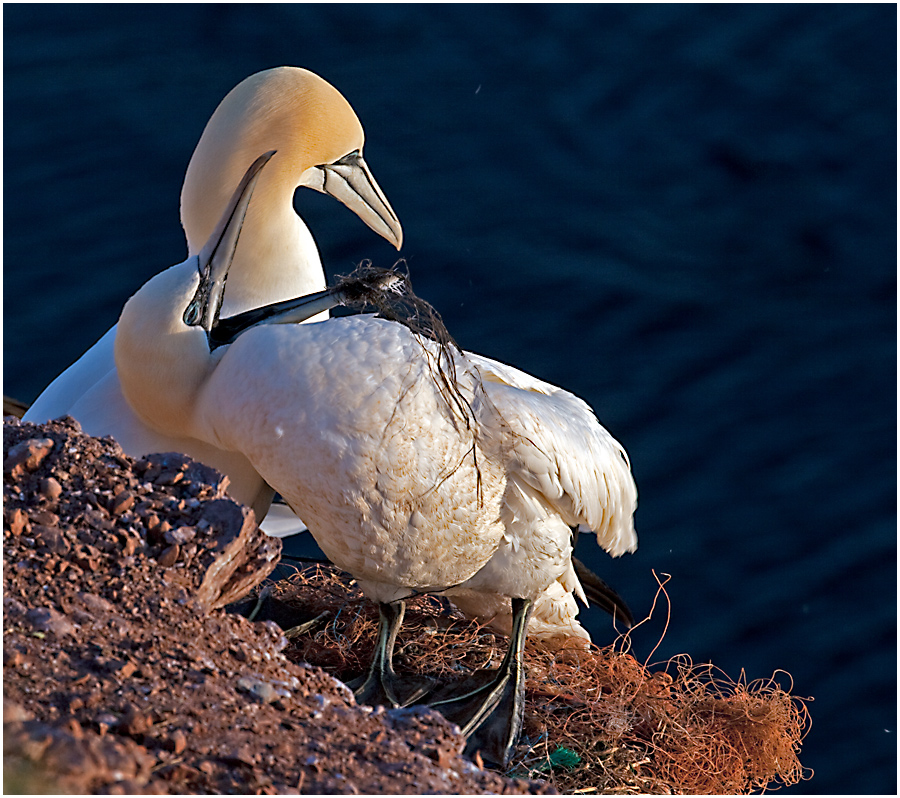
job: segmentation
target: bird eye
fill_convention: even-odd
[[[339,159],[333,164],[338,165],[354,165],[362,155],[359,149],[355,149]]]
[[[200,304],[199,300],[195,298],[188,306],[183,316],[184,323],[189,326],[195,326],[200,323],[201,313]]]

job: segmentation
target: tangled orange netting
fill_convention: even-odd
[[[605,648],[547,650],[530,643],[527,648],[526,713],[522,739],[507,773],[549,780],[562,793],[734,794],[793,784],[812,775],[803,769],[797,756],[810,722],[805,700],[792,695],[790,676],[778,671],[769,679],[747,682],[743,674],[736,682],[710,665],[694,665],[686,654],[652,666],[640,663],[630,652],[632,631]],[[291,632],[287,656],[323,667],[342,679],[354,677],[366,669],[373,650],[378,613],[344,573],[327,566],[310,566],[270,588],[282,610],[303,623]],[[449,609],[445,599],[424,596],[409,603],[395,658],[397,668],[449,680],[498,663],[506,649],[507,639]],[[666,596],[663,581],[656,596]]]

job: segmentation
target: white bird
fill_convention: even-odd
[[[293,67],[280,67],[251,75],[228,93],[209,120],[189,163],[182,191],[181,217],[190,256],[195,256],[210,237],[246,167],[263,152],[278,149],[256,189],[254,205],[247,214],[240,244],[234,254],[224,311],[229,314],[325,288],[325,277],[312,235],[293,208],[293,192],[300,185],[333,195],[399,249],[402,241],[401,226],[362,157],[364,132],[351,106],[334,87],[310,71]],[[149,424],[134,413],[123,397],[113,354],[115,326],[43,391],[25,415],[26,421],[41,422],[67,414],[76,418],[87,433],[97,436],[112,435],[129,455],[140,456],[159,451],[181,451],[227,474],[232,497],[251,506],[262,520],[274,494],[243,455],[172,432],[172,424]]]
[[[579,608],[576,597],[602,608],[611,615],[617,626],[627,629],[633,627],[634,619],[628,606],[618,593],[573,555],[571,560],[576,580],[569,580],[570,590],[559,581],[553,581],[534,602],[532,615],[527,630],[528,638],[536,640],[549,650],[576,649],[588,650],[592,642],[590,634],[578,620]],[[509,636],[512,631],[512,609],[507,597],[466,588],[459,588],[447,592],[453,605],[469,617]],[[578,532],[576,527],[571,545],[574,550]]]
[[[181,216],[190,255],[196,255],[206,243],[247,163],[267,150],[279,150],[260,178],[232,263],[223,313],[230,314],[325,288],[325,278],[313,237],[292,206],[294,189],[302,185],[332,194],[358,214],[370,227],[400,248],[402,237],[400,225],[362,158],[363,129],[348,103],[332,86],[308,70],[282,66],[256,74],[241,82],[223,99],[206,126],[187,169],[181,197]],[[74,416],[91,435],[112,435],[133,457],[159,451],[181,451],[227,474],[231,496],[253,507],[266,533],[284,537],[305,529],[297,516],[265,517],[273,492],[242,454],[172,433],[170,426],[151,426],[137,416],[123,396],[113,357],[114,327],[43,391],[24,416],[27,421],[40,422],[67,414]],[[546,643],[561,645],[573,639],[589,643],[590,637],[578,621],[574,596],[554,583],[536,604],[530,632]],[[512,622],[508,604],[471,591],[458,593],[453,601],[466,613],[508,633]],[[619,618],[625,607],[619,602]]]
[[[579,590],[571,559],[572,526],[590,529],[613,557],[637,548],[633,524],[636,492],[626,454],[580,398],[506,365],[423,338],[397,322],[365,314],[304,325],[292,324],[337,302],[332,291],[219,320],[235,231],[264,157],[246,175],[233,200],[237,208],[200,255],[153,278],[126,303],[116,331],[115,356],[124,395],[140,417],[153,427],[179,422],[178,433],[245,456],[307,524],[328,558],[357,578],[363,591],[382,608],[379,639],[369,675],[357,693],[361,700],[404,705],[420,698],[426,686],[416,681],[408,691],[391,666],[392,647],[403,615],[403,600],[419,593],[470,590],[512,600],[512,631],[509,650],[501,668],[439,692],[430,703],[459,723],[470,744],[501,763],[507,761],[521,725],[524,691],[522,652],[532,604],[556,581],[569,593]]]

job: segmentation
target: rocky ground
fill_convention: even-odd
[[[83,436],[75,422],[63,421],[37,426],[6,418],[4,428],[4,792],[137,793],[469,793],[538,794],[553,791],[546,783],[507,778],[480,768],[459,755],[463,742],[453,727],[429,709],[373,710],[356,704],[348,688],[320,668],[289,662],[282,653],[287,641],[275,623],[249,621],[222,609],[264,580],[279,559],[280,543],[259,533],[251,512],[226,498],[224,477],[180,455],[156,455],[134,462],[112,441]]]

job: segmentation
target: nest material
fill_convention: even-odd
[[[429,364],[436,387],[446,401],[451,418],[458,416],[469,429],[476,419],[473,409],[458,385],[456,357],[464,353],[448,330],[437,310],[428,302],[414,293],[405,261],[401,259],[390,269],[375,268],[370,261],[364,259],[350,275],[339,278],[334,288],[342,293],[344,307],[358,311],[373,308],[379,316],[407,327],[414,335],[435,342],[437,346],[434,352],[423,346],[422,353]]]
[[[710,665],[696,666],[684,655],[649,668],[629,654],[630,638],[626,634],[609,647],[550,652],[530,643],[527,648],[526,713],[523,734],[507,774],[547,779],[562,793],[738,794],[795,783],[812,775],[799,764],[798,753],[809,723],[805,699],[797,697],[775,677],[753,682],[733,681]],[[363,672],[371,659],[378,619],[376,608],[364,598],[349,576],[335,568],[318,565],[307,567],[269,588],[276,603],[299,625],[285,653],[289,658],[319,665],[345,681]],[[444,599],[431,596],[409,601],[395,656],[397,671],[423,673],[446,681],[465,677],[472,669],[497,666],[506,650],[507,638],[464,618]]]

